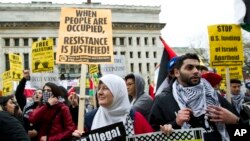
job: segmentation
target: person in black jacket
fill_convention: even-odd
[[[28,137],[26,132],[22,125],[21,125],[20,121],[19,121],[9,113],[5,111],[1,111],[0,109],[0,135],[1,141],[30,141],[29,137]]]
[[[33,92],[32,101],[29,103],[27,103],[26,97],[24,94],[25,87],[26,83],[30,78],[30,75],[29,70],[23,70],[23,77],[19,83],[16,89],[15,96],[18,104],[20,108],[23,112],[23,119],[24,127],[27,132],[29,137],[33,140],[35,141],[37,136],[37,131],[39,127],[39,125],[34,126],[31,124],[30,123],[28,119],[29,118],[29,114],[36,108],[40,107],[42,103],[42,90],[40,89],[35,90],[34,94]]]
[[[150,123],[155,130],[169,131],[169,124],[175,129],[188,129],[202,127],[208,132],[205,132],[204,137],[205,141],[222,141],[230,139],[228,132],[228,125],[234,124],[238,123],[240,119],[236,112],[228,101],[217,93],[212,87],[205,79],[201,78],[200,65],[200,60],[196,54],[186,54],[177,58],[174,68],[174,73],[175,79],[173,83],[160,94],[155,98],[154,103],[150,112],[149,119]]]
[[[23,70],[23,77],[19,83],[17,87],[15,92],[15,96],[17,100],[17,102],[21,110],[23,111],[24,106],[25,108],[26,102],[26,96],[24,95],[24,91],[26,83],[30,78],[30,75],[29,70]]]

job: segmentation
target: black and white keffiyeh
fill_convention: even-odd
[[[131,136],[135,135],[134,132],[134,125],[133,127],[134,123],[134,119],[133,121],[132,119],[129,114],[128,114],[126,118],[126,121],[124,125],[125,127],[126,134],[127,136]]]
[[[215,105],[220,106],[220,105],[216,91],[213,88],[205,79],[201,78],[201,80],[199,84],[195,86],[188,87],[184,87],[180,84],[179,84],[177,80],[173,83],[173,95],[179,106],[181,110],[182,109],[186,107],[192,109],[193,115],[194,117],[198,117],[204,114],[206,114],[207,105]],[[216,123],[216,126],[223,139],[223,141],[227,141],[229,140],[229,136],[225,128],[225,124],[220,123]],[[190,124],[186,123],[181,127],[185,129],[190,128]],[[206,117],[205,120],[204,118],[206,129],[209,125]]]
[[[244,95],[245,94],[241,93],[237,95],[232,94],[231,96],[232,98],[232,103],[237,111],[239,114],[240,112],[243,108],[242,103],[243,105],[244,99]]]

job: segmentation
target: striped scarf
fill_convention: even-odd
[[[184,87],[180,84],[179,84],[177,80],[173,83],[173,95],[179,106],[181,110],[182,109],[186,107],[192,109],[193,115],[194,117],[198,117],[204,114],[206,114],[207,105],[215,105],[220,106],[220,105],[216,91],[213,88],[205,79],[201,78],[201,82],[198,85],[189,87]],[[223,141],[225,141],[229,140],[229,136],[225,128],[225,124],[220,123],[216,123],[216,126],[218,130],[222,137]],[[183,123],[185,124],[181,127],[185,129],[190,128],[190,125],[187,123]],[[207,120],[207,118],[205,118],[205,124],[206,128],[209,128],[209,124]]]

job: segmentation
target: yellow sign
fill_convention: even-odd
[[[91,74],[98,73],[98,65],[92,64],[90,65],[89,66],[89,73]]]
[[[49,40],[45,40],[34,42],[32,45],[32,71],[33,73],[42,72],[53,71],[54,69],[54,53],[53,48],[54,50],[53,43],[53,39],[47,39]]]
[[[17,81],[21,80],[22,76],[23,67],[22,63],[22,59],[21,59],[20,55],[18,55],[10,53],[9,56],[10,66],[10,70],[12,71],[11,75],[12,73],[11,77],[12,75],[12,80],[15,80],[13,81],[17,80]]]
[[[230,66],[229,69],[230,79],[238,79],[243,81],[243,76],[242,67],[238,66]],[[223,84],[220,84],[226,86],[226,67],[216,67],[217,73],[221,75],[223,79],[222,79],[221,83]]]
[[[62,8],[61,13],[61,18],[60,23],[58,45],[57,50],[56,63],[63,64],[88,64],[113,63],[114,59],[113,58],[112,30],[111,14],[111,10],[104,10],[84,9]]]
[[[210,46],[210,63],[211,67],[222,66],[242,66],[243,64],[244,59],[243,54],[242,39],[241,28],[239,25],[233,24],[221,24],[219,25],[213,25],[208,27]]]
[[[10,71],[7,71],[2,74],[3,84],[3,96],[9,95],[12,94],[13,90],[12,75],[12,71],[8,70]]]
[[[85,86],[86,88],[90,88],[90,82],[89,78],[86,78],[85,81]]]

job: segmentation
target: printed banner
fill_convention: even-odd
[[[113,63],[113,54],[112,31],[111,10],[104,10],[84,9],[62,8],[61,11],[61,17],[60,21],[58,45],[57,50],[56,63],[63,64],[92,64],[109,63]]]
[[[102,64],[101,67],[101,73],[105,75],[106,74],[114,74],[118,75],[122,77],[125,77],[127,73],[126,74],[125,57],[124,55],[117,56],[119,55],[115,55],[114,58],[114,64]]]
[[[242,67],[238,66],[230,66],[229,69],[230,79],[238,79],[242,81],[243,81],[243,76]],[[217,71],[217,73],[221,75],[222,77],[223,78],[222,83],[227,83],[225,82],[226,80],[226,68],[224,67],[215,67]]]
[[[203,130],[205,129],[199,128],[194,128],[192,129],[188,129],[174,130],[169,136],[165,134],[160,131],[161,132],[156,132],[143,134],[137,135],[131,137],[127,137],[127,141],[203,141],[204,139],[203,134]]]
[[[242,66],[243,64],[244,59],[243,55],[242,38],[241,29],[240,25],[232,24],[219,24],[221,25],[216,25],[208,26],[208,30],[210,46],[210,63],[211,67],[222,66]]]
[[[125,141],[126,139],[126,135],[125,128],[122,122],[119,122],[105,127],[93,130],[91,132],[85,133],[84,133],[80,139],[76,139],[73,141]]]
[[[2,95],[4,96],[12,94],[13,90],[12,72],[10,71],[11,70],[7,71],[2,74],[3,84],[3,94]]]
[[[54,67],[54,52],[53,39],[47,39],[49,40],[45,40],[34,42],[32,45],[32,72],[34,73],[50,71],[53,71]]]
[[[243,81],[243,74],[242,67],[240,66],[229,66],[229,69],[230,79],[238,79],[242,81]],[[220,74],[222,77],[222,81],[220,83],[220,89],[225,90],[226,90],[226,67],[221,67],[217,66],[219,67],[215,67],[218,74]]]
[[[10,53],[9,56],[10,65],[10,69],[12,72],[11,71],[12,80],[17,81],[21,80],[23,72],[23,68],[21,56],[19,55]]]
[[[53,71],[46,72],[36,73],[31,73],[30,81],[32,88],[43,88],[44,84],[48,82],[50,82],[54,83],[58,85],[60,85],[59,74],[58,68],[56,67],[55,66]]]

